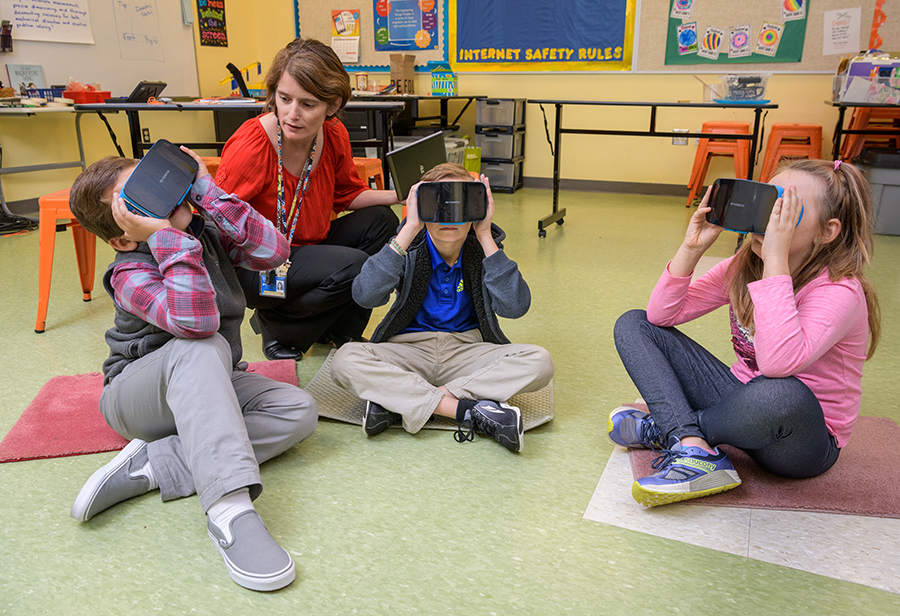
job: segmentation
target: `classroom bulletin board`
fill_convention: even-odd
[[[779,61],[728,62],[727,50],[719,55],[720,61],[708,60],[690,64],[672,64],[666,62],[670,33],[682,21],[671,17],[674,0],[563,0],[553,3],[530,0],[433,0],[436,9],[437,49],[401,51],[414,54],[420,71],[428,61],[450,60],[456,71],[585,71],[632,70],[645,73],[696,72],[721,73],[725,64],[731,70],[793,73],[812,72],[834,72],[841,56],[822,54],[825,12],[860,7],[860,50],[867,47],[877,0],[805,0],[805,33],[800,47],[798,36],[791,32],[802,21],[782,21],[782,7],[788,3],[796,6],[796,0],[694,0],[694,13],[689,21],[698,21],[698,36],[705,36],[705,24],[721,23],[729,25],[752,24],[754,39],[765,21],[786,24],[776,54]],[[334,0],[294,0],[298,34],[328,42],[331,36],[331,11],[335,9],[359,10],[361,17],[359,64],[346,64],[348,70],[388,70],[391,51],[375,51],[374,12],[378,0],[362,0],[345,5],[336,5]],[[626,20],[621,59],[614,56],[616,45],[601,42],[603,27],[596,27],[589,33],[581,25],[594,21],[599,12],[617,4],[629,12],[633,33]],[[491,40],[498,40],[507,21],[539,29],[533,41],[544,38],[549,31],[580,33],[575,40],[586,44],[530,44],[526,38],[521,45],[491,44]],[[889,0],[881,7],[888,17],[880,28],[884,51],[900,51],[900,2]],[[568,59],[550,58],[550,49],[574,50]],[[469,26],[470,20],[457,23],[463,14],[474,7],[476,29]],[[583,49],[593,49],[593,55],[576,64],[570,62]],[[485,49],[489,62],[481,63],[482,52],[474,53],[474,49]],[[460,51],[472,51],[459,62]],[[799,60],[786,58],[799,50]],[[503,48],[503,58],[497,59],[497,50]],[[578,7],[585,5],[592,7],[579,13]],[[535,49],[540,51],[540,61],[535,61]],[[607,46],[613,58],[606,59]],[[513,50],[511,62],[506,49]],[[524,56],[530,48],[530,62]],[[597,62],[597,53],[602,53],[602,60]],[[491,47],[495,58],[489,57]]]
[[[415,0],[408,6],[409,2],[390,3],[386,0],[351,0],[343,4],[330,0],[295,0],[296,35],[306,38],[313,38],[330,45],[332,36],[332,10],[346,10],[359,14],[359,63],[345,63],[347,71],[388,71],[390,66],[390,54],[415,54],[415,63],[422,71],[428,61],[446,61],[447,35],[447,0]],[[405,31],[412,32],[412,39],[391,42],[389,32],[400,33]],[[409,22],[416,19],[420,20],[414,28]],[[405,21],[392,21],[397,14]],[[420,31],[428,32],[427,37],[420,35]],[[387,4],[396,4],[392,8]]]
[[[851,8],[860,7],[860,50],[867,49],[877,0],[753,0],[693,0],[691,18],[677,19],[672,17],[673,7],[681,3],[677,0],[642,0],[639,19],[638,51],[634,69],[639,72],[723,72],[722,64],[732,71],[801,72],[835,72],[841,55],[823,55],[823,42],[826,12]],[[752,32],[750,38],[754,46],[764,23],[780,23],[785,25],[775,60],[753,53],[750,57],[751,62],[737,62],[729,60],[727,42],[723,41],[718,60],[699,58],[694,53],[691,59],[672,62],[672,55],[678,56],[678,25],[697,21],[699,39],[706,36],[706,25],[715,25],[727,31],[731,25],[751,24]],[[878,31],[884,41],[882,51],[900,51],[900,3],[889,1],[882,7],[888,18]],[[805,33],[801,48],[795,29],[802,20],[783,20],[784,6],[795,7],[805,4]],[[799,50],[799,60],[788,58]]]
[[[455,0],[450,3],[450,63],[455,71],[627,71],[632,69],[632,52],[637,0],[561,0],[551,3],[544,0]]]

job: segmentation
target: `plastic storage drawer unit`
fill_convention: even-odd
[[[475,137],[476,145],[482,149],[482,159],[513,159],[524,155],[524,131],[520,131],[512,133],[497,132],[483,127],[477,127],[478,132]]]
[[[482,166],[482,173],[488,177],[492,191],[501,192],[513,192],[522,185],[522,170],[524,158],[520,158],[512,161],[483,161]]]
[[[868,149],[863,151],[862,156],[853,161],[866,175],[872,188],[875,204],[876,225],[875,230],[876,234],[900,235],[900,150],[894,149]]]
[[[478,125],[497,126],[512,126],[524,124],[525,103],[525,99],[479,99],[476,103],[476,122]]]

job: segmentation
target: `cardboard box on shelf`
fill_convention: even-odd
[[[391,83],[395,85],[397,94],[410,94],[414,93],[414,68],[415,56],[410,54],[390,54],[390,75]]]

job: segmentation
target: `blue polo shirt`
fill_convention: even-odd
[[[426,240],[433,266],[427,294],[413,321],[401,333],[407,333],[429,331],[462,332],[477,328],[478,322],[473,303],[469,294],[464,288],[461,267],[462,251],[453,266],[448,266],[435,247],[429,235],[426,232]]]

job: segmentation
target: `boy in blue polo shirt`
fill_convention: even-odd
[[[548,384],[555,370],[549,353],[538,345],[512,344],[500,329],[497,317],[518,318],[526,313],[530,305],[530,292],[516,265],[500,248],[504,233],[492,221],[494,206],[487,178],[482,176],[488,199],[487,217],[481,222],[450,225],[420,222],[417,210],[417,186],[412,189],[407,204],[407,217],[395,238],[379,252],[368,259],[353,284],[353,299],[367,309],[386,304],[395,289],[398,297],[368,343],[349,343],[341,347],[332,359],[331,370],[335,382],[367,402],[362,428],[371,437],[400,422],[409,433],[417,433],[434,414],[455,419],[460,427],[454,436],[459,443],[473,439],[475,431],[491,436],[511,451],[520,452],[523,445],[523,424],[520,410],[504,402],[517,393],[537,390]],[[422,181],[472,181],[463,166],[448,163],[436,166],[422,177]]]

